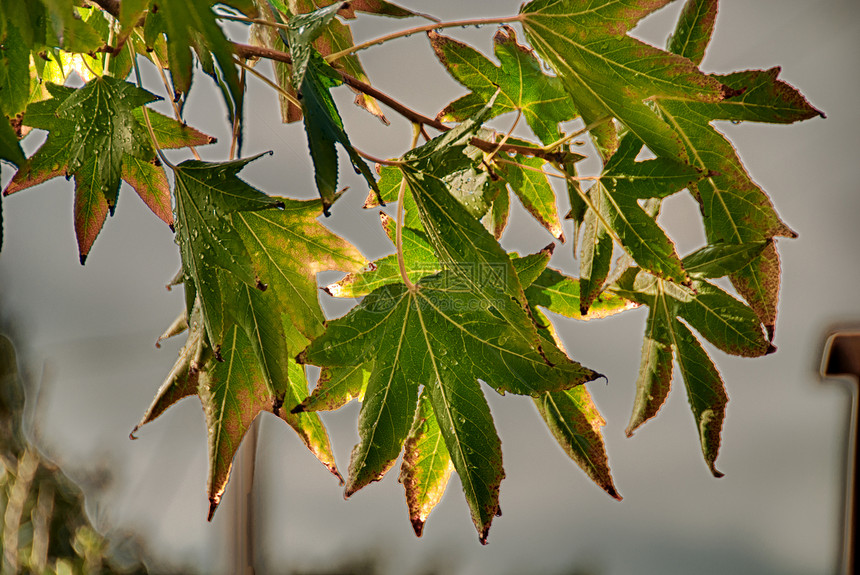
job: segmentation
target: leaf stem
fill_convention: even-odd
[[[492,161],[498,152],[511,136],[514,130],[518,124],[522,116],[522,110],[518,108],[516,117],[511,127],[498,144],[488,156],[485,161],[489,162]]]
[[[145,105],[141,107],[148,132],[152,141],[152,144],[157,154],[163,163],[172,169],[175,169],[175,165],[168,160],[166,156],[160,148],[151,123],[148,112],[148,109]],[[131,42],[128,46],[132,59],[132,61],[138,86],[142,88],[142,80],[136,55]]]
[[[247,65],[238,58],[234,60],[236,64],[259,79],[273,89],[280,95],[297,107],[301,107],[300,102],[291,94],[278,85],[263,74],[259,72],[252,66]]]
[[[231,145],[229,153],[229,159],[233,161],[236,157],[239,137],[241,133],[240,118],[241,120],[241,113],[235,113],[234,115],[232,129]],[[243,92],[246,92],[246,68],[242,67],[240,72],[239,83]]]
[[[407,184],[405,174],[401,173],[401,185],[398,193],[396,226],[396,241],[395,241],[398,265],[401,277],[409,292],[414,293],[418,290],[408,277],[403,253],[402,240],[402,236],[405,194]],[[421,130],[420,124],[413,124],[413,136],[410,148],[414,149],[417,145]]]
[[[521,15],[507,17],[475,19],[447,22],[439,22],[411,28],[390,34],[355,45],[351,47],[329,55],[324,58],[328,63],[332,62],[361,50],[398,38],[410,36],[417,33],[436,30],[445,28],[502,24],[517,22],[521,20]]]
[[[164,72],[164,67],[154,50],[150,55],[158,70],[167,94],[173,108],[175,119],[180,122],[183,122],[179,108],[176,103],[175,99],[171,95],[172,89]],[[194,146],[190,145],[187,146],[192,153],[196,160],[200,161],[202,159]],[[135,67],[137,71],[137,65],[135,60]]]
[[[587,125],[578,131],[567,135],[558,140],[543,147],[543,150],[550,152],[554,151],[567,142],[573,139],[589,132],[596,127],[606,122],[611,119],[611,116],[607,116]]]
[[[278,23],[263,19],[257,18],[252,18],[221,14],[217,14],[218,19],[233,21],[264,25],[280,29],[288,29],[290,25]]]

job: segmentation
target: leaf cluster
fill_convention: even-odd
[[[209,439],[211,517],[224,491],[239,443],[259,413],[270,412],[292,427],[323,464],[341,478],[319,413],[360,399],[359,442],[353,449],[345,482],[346,497],[384,476],[402,455],[400,474],[413,527],[418,536],[455,471],[482,543],[500,509],[503,450],[483,389],[528,396],[564,452],[604,491],[618,499],[601,432],[605,423],[585,385],[601,375],[571,358],[551,323],[565,317],[588,322],[640,307],[648,309],[629,435],[658,412],[669,392],[676,363],[683,380],[705,462],[714,476],[728,397],[724,383],[702,340],[728,354],[754,358],[772,352],[781,272],[775,238],[794,236],[715,123],[751,121],[785,124],[822,115],[772,69],[712,75],[699,68],[716,22],[717,0],[688,0],[665,49],[632,38],[628,31],[669,0],[531,0],[511,17],[445,23],[382,0],[230,0],[33,1],[24,11],[0,0],[1,90],[0,158],[18,167],[4,195],[62,176],[75,180],[75,225],[82,264],[126,181],[175,233],[183,266],[172,283],[184,288],[185,309],[162,338],[188,331],[179,357],[138,427],[186,396],[197,395],[204,409]],[[303,122],[319,200],[303,201],[264,194],[237,175],[253,158],[240,159],[245,86],[251,75],[268,84],[280,102],[282,122]],[[419,114],[372,86],[357,51],[423,31],[441,66],[467,92],[434,115]],[[392,241],[392,254],[372,262],[317,220],[340,206],[339,148],[368,186],[367,208],[381,208],[381,225]],[[395,159],[379,159],[354,147],[332,93],[343,85],[357,93],[355,102],[387,124],[382,105],[414,124],[414,144]],[[233,136],[230,157],[217,163],[200,160],[195,148],[213,140],[183,122],[183,107],[195,76],[195,65],[220,88]],[[663,199],[686,192],[699,204],[706,245],[682,258],[659,217]],[[533,255],[510,252],[500,244],[515,200],[547,231],[548,247]],[[349,22],[368,15],[434,20],[379,39],[356,44]],[[331,269],[347,275],[323,289],[331,296],[363,299],[343,317],[327,321],[319,304],[316,273]],[[443,32],[466,23],[497,24],[490,55]],[[148,62],[160,72],[175,118],[149,108],[159,97],[141,86],[139,64]],[[578,277],[548,266],[557,247],[572,249],[579,267]],[[18,142],[31,128],[48,132],[46,143],[26,159]],[[219,24],[229,21],[248,24],[250,45],[230,41]],[[162,150],[185,147],[196,157],[174,165]],[[315,388],[309,394],[305,364],[322,368]],[[600,168],[587,172],[579,161],[591,154]],[[271,61],[269,76],[257,69],[260,58]],[[73,69],[83,85],[67,81]],[[560,218],[560,202],[571,208]]]

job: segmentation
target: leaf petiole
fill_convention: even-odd
[[[142,106],[143,117],[152,142],[153,147],[159,157],[163,163],[172,169],[175,169],[175,165],[169,161],[161,149],[152,127],[147,107],[146,106]],[[131,43],[129,43],[128,46],[131,56],[138,87],[142,87],[142,81],[137,58]]]
[[[409,292],[413,293],[417,291],[416,287],[409,278],[407,273],[403,251],[403,237],[404,203],[407,184],[405,175],[403,174],[398,194],[398,201],[396,226],[396,249],[398,266],[401,277]],[[413,126],[413,136],[410,148],[414,149],[417,145],[418,139],[421,132],[421,125],[416,123]]]

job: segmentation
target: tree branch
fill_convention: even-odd
[[[353,88],[378,100],[412,122],[432,127],[443,132],[448,131],[452,128],[433,118],[428,117],[404,105],[390,96],[368,84],[341,70],[337,70],[344,83]],[[539,157],[551,162],[566,163],[583,159],[582,155],[570,152],[547,151],[542,148],[506,143],[498,147],[496,143],[477,138],[473,138],[470,143],[485,152],[492,153],[497,150],[517,153],[530,156]],[[232,43],[235,54],[244,58],[265,58],[291,64],[292,60],[288,53],[268,48],[238,43]]]
[[[344,83],[357,90],[378,100],[412,122],[432,127],[443,132],[450,130],[450,127],[435,119],[423,115],[409,108],[383,92],[341,70],[337,70]],[[529,156],[539,157],[549,162],[566,163],[578,161],[584,157],[580,153],[548,151],[538,147],[532,147],[506,143],[498,147],[496,143],[477,138],[473,138],[470,143],[485,152],[490,153],[497,151],[511,152]],[[282,51],[239,43],[231,43],[232,49],[237,56],[244,58],[265,58],[291,64],[292,60],[289,54]],[[120,0],[89,0],[99,6],[114,17],[119,19],[120,7]]]

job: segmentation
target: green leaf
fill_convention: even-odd
[[[314,455],[339,481],[343,486],[343,479],[338,470],[335,461],[328,434],[318,414],[314,413],[296,412],[298,406],[292,403],[296,398],[301,399],[305,397],[308,391],[306,374],[303,366],[290,359],[288,363],[289,378],[288,383],[289,388],[287,396],[292,398],[290,404],[286,403],[277,413],[284,421],[294,429],[305,445]]]
[[[636,429],[656,415],[666,400],[670,391],[673,373],[672,335],[670,331],[674,321],[668,310],[669,306],[666,301],[664,294],[657,296],[654,306],[649,311],[642,348],[640,365],[636,386],[636,395],[630,421],[625,432],[628,437],[632,436]]]
[[[183,398],[197,394],[200,370],[208,361],[211,356],[211,349],[206,338],[200,302],[196,299],[189,314],[185,309],[178,319],[183,328],[166,332],[159,340],[181,333],[187,329],[188,335],[175,363],[140,422],[135,426],[130,435],[131,439],[137,439],[134,435],[142,426],[156,419],[168,408]]]
[[[319,36],[313,42],[313,46],[323,57],[354,47],[353,35],[350,26],[342,22],[336,18],[332,18],[322,29]],[[385,2],[377,1],[356,6],[354,1],[339,10],[338,14],[347,18],[356,18],[355,10],[368,11],[373,12],[377,10],[384,12],[389,11],[391,16],[402,17],[412,15],[410,12]],[[357,54],[353,53],[332,62],[332,66],[343,71],[360,80],[369,83],[369,79],[359,59]],[[388,121],[374,98],[366,94],[356,91],[355,103],[378,117],[387,125]],[[308,13],[315,9],[342,3],[331,0],[297,0],[295,4],[295,11],[299,13]]]
[[[432,47],[441,63],[456,80],[472,91],[469,94],[451,103],[439,114],[438,119],[445,121],[464,121],[480,111],[492,98],[499,91],[487,119],[512,111],[521,111],[532,130],[545,145],[561,138],[557,124],[575,118],[576,112],[559,79],[545,74],[540,63],[531,50],[519,44],[513,29],[503,25],[494,36],[494,51],[501,65],[498,66],[468,45],[434,32],[428,34]]]
[[[379,190],[371,170],[351,145],[330,92],[331,88],[340,84],[340,80],[332,75],[334,71],[317,55],[311,59],[300,90],[302,108],[309,147],[315,170],[315,179],[319,193],[323,201],[323,212],[328,215],[328,210],[337,197],[338,161],[335,144],[340,143],[346,151],[355,170],[363,176],[373,190],[378,194]]]
[[[221,309],[221,289],[216,271],[220,269],[230,272],[239,280],[260,289],[265,287],[251,261],[241,236],[229,216],[232,212],[261,210],[277,206],[281,200],[265,195],[235,176],[243,167],[258,157],[221,163],[212,163],[190,160],[174,167],[176,212],[176,226],[184,272],[200,293],[203,313],[209,339],[218,355],[225,326]]]
[[[0,112],[9,118],[14,117],[24,111],[29,99],[29,62],[30,52],[17,26],[9,22],[6,27],[5,35],[0,34],[0,45],[4,46],[0,52],[0,95]]]
[[[203,133],[192,127],[154,111],[148,109],[147,112],[159,149],[172,149],[193,146],[199,146],[216,143],[217,139]],[[138,132],[137,139],[149,142],[149,135],[142,108],[134,108],[133,114],[141,129],[146,131]]]
[[[325,291],[334,297],[358,297],[366,295],[381,286],[402,281],[396,255],[392,254],[376,261],[359,271],[348,274],[341,280],[325,287]],[[404,227],[402,238],[402,251],[408,277],[415,283],[423,277],[434,274],[441,270],[441,266],[424,234],[418,231]],[[396,225],[393,219],[381,212],[380,215],[383,227],[393,242]]]
[[[682,100],[718,102],[731,93],[716,79],[705,75],[688,59],[661,50],[630,37],[627,33],[640,19],[666,4],[669,0],[635,0],[631,2],[619,3],[608,0],[595,0],[586,6],[579,2],[552,0],[534,0],[520,8],[521,21],[529,41],[541,57],[553,67],[587,125],[609,116],[617,118],[658,156],[685,160],[685,149],[677,133],[651,109],[646,101]]]
[[[667,47],[668,51],[690,59],[695,65],[700,65],[704,57],[714,29],[718,6],[718,0],[687,0],[684,6],[674,32],[669,38]]]
[[[321,225],[317,219],[321,212],[321,204],[318,200],[302,201],[285,198],[272,198],[280,209],[259,211],[243,211],[233,215],[232,221],[247,250],[249,262],[268,286],[267,297],[270,292],[276,294],[284,321],[290,357],[294,356],[312,340],[324,332],[325,318],[319,305],[316,273],[330,269],[353,271],[363,267],[366,261],[356,248]]]
[[[326,28],[335,17],[339,9],[343,7],[344,2],[337,2],[305,14],[295,14],[290,17],[286,34],[292,60],[292,82],[294,89],[302,91],[305,77],[313,52],[311,44]]]
[[[747,120],[786,123],[825,115],[809,104],[796,89],[777,79],[779,68],[768,70],[740,72],[719,78],[729,86],[734,95],[718,104],[704,104],[699,102],[659,101],[654,103],[661,116],[671,123],[682,137],[692,165],[707,173],[707,177],[691,189],[701,205],[709,243],[742,244],[767,240],[775,236],[797,237],[780,219],[766,193],[752,181],[731,143],[709,124],[714,119]],[[780,279],[779,259],[774,245],[768,245],[757,260],[732,275],[731,280],[740,294],[749,302],[771,335],[775,326]]]
[[[496,163],[497,172],[506,182],[509,188],[520,200],[528,212],[554,237],[564,242],[563,230],[557,212],[555,192],[546,174],[543,170],[547,162],[540,158],[527,157],[518,154]]]
[[[127,155],[124,159],[121,175],[123,180],[130,184],[153,213],[170,226],[174,223],[171,203],[170,188],[164,170],[154,162],[146,161]]]
[[[0,160],[5,160],[14,164],[19,167],[24,164],[25,158],[20,146],[17,135],[11,126],[8,121],[0,121]]]
[[[59,45],[68,52],[85,53],[93,53],[106,42],[88,21],[93,8],[76,8],[74,0],[43,0],[42,2],[47,9],[50,24],[56,37],[59,41]],[[101,12],[98,11],[97,17],[101,18]],[[81,17],[82,12],[87,16]]]
[[[293,411],[330,411],[338,409],[354,399],[363,401],[370,373],[365,364],[342,367],[327,367],[322,369],[316,386],[312,393],[299,404]]]
[[[404,486],[410,519],[416,535],[420,537],[428,516],[442,498],[454,467],[438,423],[428,389],[426,387],[419,398],[419,403],[412,426],[404,446],[404,455],[399,480]]]
[[[687,393],[698,431],[703,455],[710,470],[716,478],[724,475],[716,469],[714,464],[718,454],[721,441],[720,436],[728,400],[722,379],[713,362],[690,330],[680,322],[675,321],[672,331],[677,360],[687,389]]]
[[[687,256],[683,260],[684,267],[691,276],[703,278],[718,278],[738,272],[746,266],[765,250],[769,242],[752,242],[745,244],[718,244],[708,245]]]
[[[580,276],[579,280],[580,294],[580,315],[586,315],[593,301],[601,292],[610,270],[614,244],[608,230],[594,210],[587,210],[582,222],[583,232],[580,255]],[[593,204],[600,205],[600,201],[605,191],[602,183],[597,182],[588,193]]]
[[[353,452],[346,492],[347,496],[380,477],[392,466],[408,434],[418,399],[419,385],[429,386],[432,404],[447,447],[462,483],[477,528],[483,541],[498,505],[497,490],[502,475],[499,445],[485,401],[476,381],[483,380],[500,392],[529,394],[566,389],[597,377],[595,373],[570,360],[551,343],[544,343],[544,356],[533,342],[485,305],[483,295],[475,292],[471,284],[455,273],[445,272],[420,281],[414,292],[397,283],[375,290],[347,315],[329,323],[326,333],[311,344],[298,360],[326,367],[356,365],[373,358],[372,370],[360,416],[360,443]],[[374,354],[377,349],[390,350],[384,354]],[[544,357],[554,358],[552,367]]]
[[[695,279],[687,289],[657,278],[642,270],[631,268],[625,272],[613,288],[619,295],[651,308],[663,306],[667,309],[667,317],[680,316],[711,343],[726,353],[747,357],[756,357],[771,353],[776,350],[764,336],[760,320],[751,308],[712,283]]]
[[[532,399],[553,436],[568,456],[576,462],[596,484],[614,498],[620,500],[621,496],[617,492],[610,474],[607,457],[600,428],[605,425],[605,421],[596,408],[586,387],[580,386],[573,389],[542,394]]]
[[[326,431],[317,415],[299,407],[308,392],[304,369],[291,358],[323,329],[323,317],[316,295],[315,273],[329,267],[358,267],[364,260],[352,247],[323,228],[315,219],[320,215],[320,202],[270,198],[238,179],[235,175],[250,159],[220,164],[186,162],[176,168],[177,223],[186,285],[197,295],[192,306],[192,337],[205,342],[206,358],[203,366],[192,358],[204,344],[184,348],[165,397],[175,397],[174,389],[191,377],[200,380],[196,390],[204,405],[210,437],[210,518],[216,508],[229,475],[229,465],[241,438],[260,411],[272,411],[292,427],[315,456],[340,480]],[[257,280],[253,286],[244,281],[245,267],[266,277],[268,286]],[[159,413],[169,405],[160,395],[157,401]],[[142,423],[154,418],[149,412]]]
[[[581,280],[575,278],[567,277],[555,269],[547,268],[533,283],[526,288],[525,293],[531,306],[540,306],[554,313],[571,318],[584,320],[599,319],[637,307],[638,304],[608,291],[604,291],[590,306],[587,315],[581,314],[580,295]]]
[[[679,315],[689,322],[690,315],[684,315],[683,307],[692,303],[681,301],[675,287],[660,280],[654,281],[630,269],[626,275],[628,281],[635,275],[634,285],[641,294],[649,293],[650,308],[633,411],[626,433],[628,438],[644,423],[655,416],[667,398],[671,386],[673,365],[672,361],[673,351],[683,377],[692,412],[698,429],[703,456],[714,477],[721,477],[714,464],[720,447],[720,435],[728,399],[720,376],[712,361],[691,331],[674,316]],[[691,301],[714,301],[714,295],[702,292],[718,290],[709,284],[695,284],[698,294]],[[714,331],[695,326],[709,340],[714,338]],[[730,330],[743,323],[742,319],[725,329]],[[723,292],[725,298],[734,299]],[[745,308],[751,316],[752,310]]]
[[[174,89],[178,92],[184,94],[190,90],[192,79],[192,49],[196,52],[205,72],[218,82],[226,84],[225,99],[231,121],[242,114],[244,93],[233,59],[233,49],[217,22],[216,16],[212,9],[213,0],[157,0],[158,11],[157,28],[148,33],[147,45],[151,46],[153,39],[163,31],[167,36],[167,43],[169,66]],[[215,61],[219,70],[204,64]],[[147,18],[148,25],[151,14]]]
[[[120,178],[127,181],[157,216],[171,226],[173,222],[167,179],[149,142],[149,133],[144,124],[142,105],[157,98],[150,93],[124,81],[107,76],[93,80],[82,88],[76,89],[51,84],[47,85],[52,98],[29,104],[23,119],[24,125],[48,131],[48,138],[32,157],[22,164],[5,191],[7,195],[62,175],[72,176],[76,179],[75,226],[81,260],[85,260],[108,214],[116,204]],[[161,147],[168,148],[211,143],[215,139],[151,110],[149,115]]]
[[[68,145],[68,171],[74,173],[84,162],[94,158],[96,162],[96,171],[100,189],[111,206],[115,205],[121,176],[122,159],[125,154],[136,155],[142,154],[134,139],[134,128],[136,122],[131,110],[159,98],[154,95],[129,83],[110,77],[93,79],[82,88],[74,91],[58,105],[55,111],[56,116],[74,126],[74,132]]]
[[[231,469],[232,461],[247,430],[260,412],[272,409],[272,398],[267,391],[265,376],[260,369],[255,354],[245,333],[237,324],[226,330],[220,350],[223,361],[210,361],[200,373],[198,391],[204,410],[209,438],[209,473],[207,487],[210,503],[209,516],[210,520],[222,497]]]

